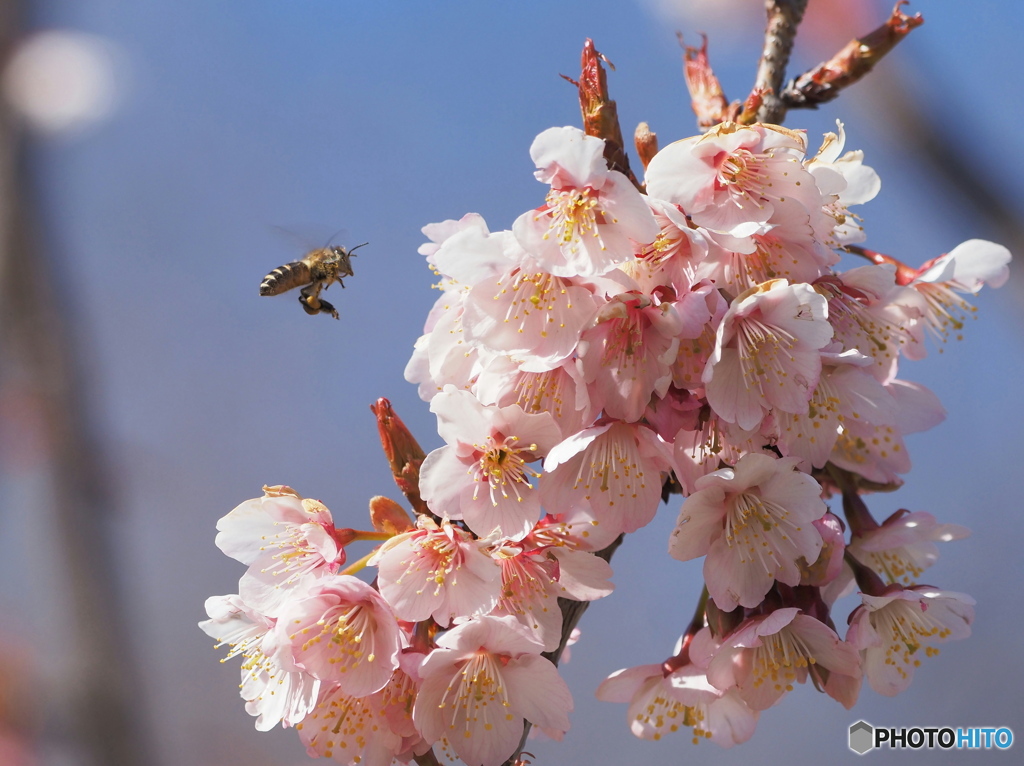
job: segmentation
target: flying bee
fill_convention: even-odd
[[[260,286],[260,295],[269,296],[277,295],[303,285],[298,300],[307,314],[314,315],[322,312],[330,314],[336,319],[340,319],[338,312],[333,305],[320,297],[321,290],[325,289],[336,281],[344,288],[343,276],[354,276],[350,260],[355,250],[369,243],[364,243],[350,249],[339,246],[331,246],[310,251],[301,260],[290,262],[271,271],[263,280]]]

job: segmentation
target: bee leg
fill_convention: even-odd
[[[334,318],[340,320],[340,317],[338,312],[333,305],[325,300],[320,299],[320,311],[331,314]]]
[[[319,296],[321,285],[318,283],[313,283],[302,288],[300,292],[299,301],[306,313],[312,315],[319,313],[321,309],[321,303]]]
[[[299,301],[306,313],[312,315],[323,312],[331,314],[335,319],[341,319],[333,305],[318,297],[323,286],[318,283],[315,285],[308,285],[300,291]]]

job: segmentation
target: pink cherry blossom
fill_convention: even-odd
[[[651,196],[680,205],[698,226],[740,237],[751,235],[773,216],[776,204],[791,200],[799,201],[807,211],[821,209],[821,196],[812,177],[801,165],[807,142],[802,133],[771,125],[741,126],[727,122],[716,126],[703,135],[676,142],[665,147],[651,161],[646,170],[647,191]]]
[[[660,436],[667,442],[671,443],[680,430],[698,430],[701,426],[702,418],[706,411],[706,403],[688,390],[671,386],[663,397],[653,399],[644,414],[644,420]]]
[[[700,332],[680,340],[676,359],[672,366],[672,375],[673,385],[692,391],[704,391],[703,375],[708,362],[715,351],[717,330],[728,308],[728,304],[718,289],[710,289],[703,297],[710,319],[700,328]],[[681,316],[693,316],[695,312],[688,306],[689,296],[683,296],[677,304]],[[702,282],[694,287],[694,295],[704,291],[706,283]]]
[[[319,501],[302,498],[288,486],[264,487],[264,496],[244,502],[218,521],[216,543],[222,551],[250,567],[239,583],[240,595],[250,607],[273,616],[293,592],[301,592],[319,579],[334,573],[345,563],[346,553],[339,540],[330,511]]]
[[[480,372],[472,391],[482,404],[503,407],[515,404],[520,406],[526,414],[536,415],[546,412],[552,416],[558,426],[563,438],[575,433],[592,421],[599,410],[592,403],[575,359],[571,359],[550,370],[534,372],[525,369],[509,357],[496,355]]]
[[[431,314],[433,322],[427,323],[430,329],[417,339],[412,356],[406,366],[404,376],[408,382],[417,384],[420,398],[428,402],[448,384],[463,389],[468,389],[488,357],[485,353],[466,341],[463,326],[466,290],[445,290],[439,297]]]
[[[822,373],[811,397],[807,411],[803,413],[791,413],[780,410],[774,413],[775,426],[777,433],[776,445],[784,456],[796,456],[802,458],[801,467],[806,470],[823,467],[829,460],[841,432],[859,423],[876,425],[895,424],[897,413],[897,401],[882,384],[865,369],[873,361],[856,350],[841,353],[822,353]]]
[[[544,646],[544,651],[554,651],[559,645],[562,635],[562,614],[557,602],[559,596],[579,601],[590,601],[609,595],[614,587],[609,581],[612,571],[610,565],[604,560],[582,549],[564,524],[547,517],[518,545],[502,545],[494,554],[502,569],[502,596],[493,614],[497,616],[511,615]]]
[[[899,356],[912,340],[908,328],[923,314],[923,302],[911,289],[895,285],[895,268],[888,265],[868,265],[817,280],[815,287],[828,298],[829,306],[829,320],[834,329],[834,339],[846,350],[856,350],[875,361],[870,370],[880,382],[887,383],[895,376]]]
[[[707,678],[718,690],[737,688],[741,698],[754,710],[765,710],[773,705],[797,683],[804,683],[809,675],[813,677],[817,687],[823,689],[849,709],[856,701],[861,673],[859,657],[855,648],[840,639],[831,628],[796,608],[788,607],[775,610],[769,615],[749,618],[727,637],[708,665]]]
[[[675,558],[686,561],[706,554],[704,576],[711,597],[722,611],[732,611],[737,605],[757,607],[776,580],[795,586],[800,582],[799,558],[810,564],[816,561],[822,545],[821,535],[811,523],[825,514],[826,508],[820,497],[821,488],[812,477],[795,469],[800,459],[791,458],[774,459],[764,454],[747,454],[733,468],[724,468],[695,481],[696,490],[685,502],[670,541],[669,552]]]
[[[580,331],[598,309],[598,301],[588,288],[569,278],[555,276],[528,264],[514,265],[496,276],[473,284],[466,299],[466,310],[463,318],[467,340],[497,353],[510,354],[535,366],[553,367],[572,354],[579,340]]]
[[[522,261],[525,255],[510,231],[490,232],[482,218],[477,218],[462,226],[443,241],[428,261],[434,265],[443,278],[441,285],[444,290],[464,289],[483,280],[493,278]]]
[[[967,528],[954,524],[940,524],[932,514],[923,511],[913,512],[902,510],[894,514],[875,529],[853,537],[849,549],[852,555],[879,574],[886,582],[913,585],[925,570],[937,560],[939,553],[935,542],[946,542],[965,538],[971,534]]]
[[[597,689],[596,696],[603,701],[629,703],[627,718],[632,733],[641,739],[659,740],[666,734],[675,732],[682,728],[691,728],[693,745],[706,738],[725,748],[747,741],[753,734],[760,713],[748,707],[735,688],[723,691],[711,685],[706,677],[706,666],[698,656],[718,647],[706,628],[697,633],[691,646],[699,651],[690,655],[684,663],[670,670],[667,663],[638,666],[617,671],[604,680]]]
[[[401,646],[400,630],[392,609],[376,590],[355,577],[345,575],[336,577],[314,588],[305,597],[292,600],[283,609],[276,627],[279,642],[289,644],[296,664],[304,670],[327,684],[338,684],[344,693],[359,697],[378,691],[387,683],[398,666],[398,657]]]
[[[851,615],[847,641],[862,652],[864,672],[872,689],[885,696],[894,696],[906,690],[921,659],[939,654],[932,644],[965,638],[970,635],[970,625],[974,619],[973,599],[967,595],[937,589],[930,586],[916,586],[904,589],[898,586],[891,586],[886,595],[876,597],[861,593],[862,603]]]
[[[412,717],[415,700],[419,690],[421,679],[419,671],[426,654],[406,648],[399,656],[400,666],[390,681],[380,693],[382,705],[390,730],[402,737],[402,745],[396,757],[399,761],[407,762],[415,755],[421,755],[430,749],[432,743],[425,741],[417,729]]]
[[[419,489],[424,500],[437,515],[444,514],[454,519],[465,519],[469,527],[483,536],[497,530],[503,536],[518,539],[526,535],[540,517],[540,497],[529,480],[541,475],[528,466],[543,455],[561,439],[560,430],[549,413],[526,414],[520,406],[490,407],[483,405],[471,394],[450,386],[431,400],[431,409],[438,417],[438,431],[448,444],[428,454],[421,467]]]
[[[603,274],[634,257],[634,242],[645,245],[654,241],[660,229],[643,198],[625,175],[608,169],[603,155],[605,142],[573,127],[547,129],[534,140],[530,153],[538,168],[536,178],[552,185],[544,205],[519,217],[513,225],[513,230],[523,247],[539,261],[544,269],[557,276],[594,276]]]
[[[402,751],[403,738],[392,730],[385,715],[385,705],[382,692],[360,697],[347,694],[340,685],[328,685],[322,689],[314,709],[296,728],[309,756],[315,758],[330,758],[340,763],[363,766],[390,766],[397,754]]]
[[[789,285],[785,280],[772,280],[738,296],[727,311],[718,329],[715,350],[704,372],[708,402],[721,418],[748,430],[755,428],[761,421],[767,409],[772,407],[795,413],[805,412],[821,371],[820,349],[827,344],[833,333],[827,319],[827,301],[808,284]]]
[[[723,465],[733,465],[747,453],[762,453],[777,456],[776,452],[765,447],[769,440],[758,431],[745,431],[734,424],[725,422],[712,413],[708,414],[706,404],[701,411],[700,416],[693,428],[685,427],[677,432],[673,440],[673,470],[685,496],[693,494],[697,489],[695,484],[698,479],[717,470]]]
[[[540,655],[541,645],[525,633],[513,617],[489,617],[461,624],[438,639],[438,648],[429,654],[420,669],[423,681],[414,707],[413,718],[425,739],[434,741],[442,739],[469,766],[498,766],[514,752],[523,734],[524,719],[543,727],[566,731],[569,727],[568,714],[573,706],[569,691],[554,665]]]
[[[486,233],[488,229],[483,217],[476,213],[468,213],[458,220],[450,219],[440,222],[428,224],[421,228],[422,232],[430,241],[419,246],[417,252],[430,258],[447,239],[465,228],[475,227]]]
[[[688,291],[696,279],[697,266],[708,256],[709,249],[715,246],[704,230],[691,228],[685,215],[678,206],[662,200],[645,197],[661,230],[652,244],[637,254],[636,258],[621,265],[621,269],[635,281],[639,290],[644,293],[653,293],[657,287],[670,287],[678,294]]]
[[[734,689],[723,693],[708,682],[705,671],[689,664],[665,676],[663,664],[652,664],[623,669],[612,674],[599,686],[596,695],[605,702],[628,702],[627,719],[632,733],[642,739],[659,740],[666,734],[675,732],[682,728],[692,728],[692,743],[697,744],[704,739],[710,739],[725,748],[747,741],[753,733],[759,713],[749,708]]]
[[[650,297],[635,293],[624,293],[613,298],[599,310],[592,326],[582,333],[579,348],[580,363],[585,380],[590,388],[591,398],[602,406],[608,416],[631,422],[640,419],[653,396],[663,396],[672,380],[671,365],[676,357],[683,322],[671,303],[656,304]]]
[[[671,469],[671,454],[668,445],[645,425],[610,422],[588,428],[562,442],[550,451],[544,465],[545,473],[539,481],[545,507],[566,510],[581,508],[588,510],[596,522],[607,527],[606,533],[613,537],[622,532],[632,532],[650,522],[660,501],[662,482],[661,474]]]
[[[393,537],[385,543],[369,562],[379,568],[378,581],[380,592],[400,619],[414,623],[431,617],[444,628],[455,618],[466,618],[489,613],[498,602],[500,589],[500,568],[485,550],[489,542],[477,540],[473,535],[453,526],[446,520],[439,526],[427,517],[420,516],[417,521],[418,529]]]
[[[894,419],[883,418],[873,423],[865,419],[844,421],[830,459],[837,466],[859,474],[870,481],[882,484],[902,484],[899,474],[909,472],[911,465],[903,436],[930,429],[945,419],[945,411],[935,394],[922,385],[896,379],[885,387],[896,403]]]
[[[806,586],[827,587],[840,579],[844,564],[844,556],[847,547],[845,541],[845,526],[835,514],[828,512],[822,518],[812,522],[822,538],[823,545],[817,560],[813,562],[802,562],[801,585]]]
[[[209,636],[230,647],[227,659],[239,656],[243,657],[241,695],[246,701],[246,712],[257,717],[256,726],[257,731],[268,731],[279,723],[284,727],[297,725],[315,706],[321,685],[320,681],[294,665],[288,652],[282,652],[269,638],[275,624],[275,620],[250,607],[237,594],[209,598],[206,602],[206,610],[210,619],[199,623],[199,627]]]
[[[775,203],[770,227],[742,238],[716,233],[708,235],[718,246],[710,250],[709,255],[698,267],[697,274],[700,278],[711,279],[720,288],[735,296],[761,283],[774,279],[785,279],[792,283],[811,282],[826,273],[829,266],[838,261],[838,257],[816,239],[806,209],[796,200]]]
[[[459,222],[444,222],[435,234],[443,238],[437,246],[425,245],[422,249],[429,251],[428,260],[442,276],[439,286],[442,292],[428,315],[423,334],[416,342],[413,355],[405,369],[405,379],[419,385],[420,397],[429,402],[448,383],[464,389],[469,387],[482,365],[490,358],[490,352],[467,340],[465,313],[469,291],[473,284],[497,277],[520,262],[526,256],[509,231],[491,233],[480,216],[467,216]]]
[[[937,339],[944,341],[954,333],[958,338],[966,319],[974,313],[974,307],[958,295],[965,293],[977,294],[985,284],[995,288],[1002,286],[1008,280],[1011,255],[1006,247],[985,240],[973,239],[960,244],[948,253],[925,264],[908,286],[923,296],[926,306],[921,324],[913,328],[915,347],[908,350],[908,357],[916,359],[924,356],[923,343],[924,327]]]
[[[863,151],[850,151],[840,156],[845,145],[845,131],[842,123],[837,121],[838,135],[830,132],[825,134],[823,142],[817,154],[805,163],[805,167],[815,178],[816,183],[826,198],[824,210],[832,220],[830,231],[820,233],[823,239],[831,248],[863,241],[865,236],[859,217],[850,213],[849,206],[863,204],[874,198],[880,190],[881,183],[876,171],[863,164]],[[840,183],[835,183],[838,175]]]

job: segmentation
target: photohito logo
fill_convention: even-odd
[[[849,727],[848,746],[854,752],[862,756],[873,749],[884,747],[892,749],[995,749],[1005,750],[1013,744],[1013,731],[1007,727],[977,727],[963,728],[939,727],[889,728],[875,727],[861,719]]]

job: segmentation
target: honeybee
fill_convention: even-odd
[[[349,249],[339,246],[331,246],[310,251],[301,260],[290,262],[271,271],[263,280],[260,286],[260,296],[277,295],[303,285],[298,300],[307,314],[314,315],[322,312],[330,314],[336,319],[340,319],[338,312],[333,305],[320,297],[321,290],[325,289],[336,281],[344,287],[342,276],[354,276],[350,260],[355,250],[367,243]]]

